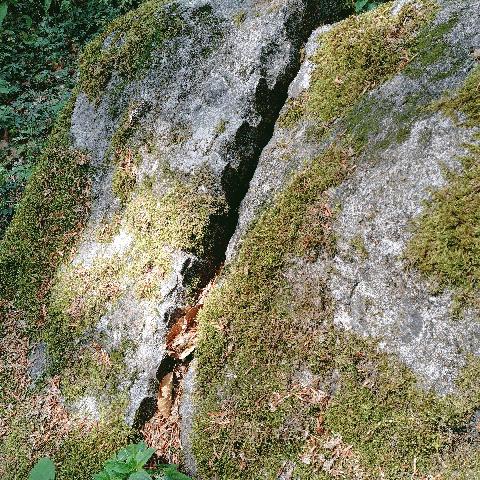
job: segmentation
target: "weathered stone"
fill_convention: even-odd
[[[206,195],[218,196],[226,202],[227,210],[199,228],[207,229],[205,235],[211,237],[210,250],[203,255],[173,249],[171,255],[171,271],[152,298],[140,299],[133,293],[135,280],[121,279],[119,288],[122,292],[96,322],[94,336],[103,335],[108,349],[118,348],[125,341],[131,342],[125,352],[126,379],[120,383],[129,396],[127,420],[130,424],[142,400],[156,388],[156,371],[165,353],[165,333],[170,317],[188,304],[187,291],[189,282],[200,270],[204,279],[221,258],[235,219],[237,206],[244,193],[262,147],[267,142],[275,118],[283,102],[286,90],[299,64],[300,49],[316,18],[329,16],[314,2],[295,0],[272,5],[201,1],[178,6],[174,13],[186,27],[179,35],[166,41],[161,50],[153,54],[152,61],[144,75],[124,86],[121,96],[112,96],[120,81],[114,74],[98,105],[81,92],[78,96],[72,119],[71,131],[75,147],[87,151],[97,169],[90,220],[72,263],[88,269],[97,262],[122,257],[127,259],[135,240],[121,219],[119,230],[109,242],[99,242],[97,233],[106,224],[112,224],[116,216],[122,216],[123,206],[112,188],[116,166],[108,163],[112,138],[125,121],[125,114],[112,116],[112,111],[126,111],[134,130],[132,143],[138,145],[140,158],[132,181],[138,186],[147,180],[154,183],[154,195],[162,197],[170,187],[166,168],[180,179],[198,176],[199,169],[209,174],[198,186]],[[143,195],[135,186],[131,196]],[[148,148],[142,148],[142,142],[148,138]]]
[[[427,387],[433,387],[441,392],[450,391],[468,352],[479,355],[480,324],[475,320],[476,312],[466,311],[460,319],[452,318],[452,298],[449,292],[434,296],[425,280],[415,272],[407,271],[403,254],[411,233],[410,223],[421,211],[430,190],[445,185],[444,168],[459,168],[458,158],[466,153],[464,144],[473,140],[473,130],[460,127],[440,113],[414,113],[413,107],[425,104],[426,97],[431,103],[462,85],[473,63],[469,55],[470,48],[480,43],[480,37],[473,14],[479,7],[478,2],[439,2],[442,6],[433,28],[457,15],[455,24],[444,40],[448,46],[442,56],[426,67],[421,75],[413,77],[407,72],[396,76],[368,95],[365,101],[373,106],[373,113],[382,128],[371,133],[366,153],[357,161],[355,175],[330,193],[331,203],[340,209],[334,225],[338,251],[330,265],[321,265],[321,270],[329,272],[328,283],[335,300],[335,323],[340,327],[380,339],[383,349],[395,353],[421,377]],[[241,205],[238,225],[227,251],[227,258],[232,259],[238,250],[243,235],[262,209],[275,197],[292,173],[321,152],[324,147],[308,137],[309,120],[293,128],[276,127],[273,137],[263,152],[246,196]],[[289,91],[289,98],[295,99],[308,89],[309,76],[313,67],[307,57]],[[406,125],[410,128],[406,140],[385,144],[384,140]],[[310,39],[306,55],[313,55],[323,29],[318,29]],[[463,62],[444,79],[435,79],[435,73],[448,71],[453,60]],[[359,240],[365,247],[365,252],[358,252],[352,244]],[[402,4],[398,2],[394,8],[398,10]]]

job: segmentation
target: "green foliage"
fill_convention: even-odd
[[[153,455],[155,450],[153,448],[149,448],[143,443],[129,445],[116,454],[114,457],[106,462],[102,471],[94,476],[94,480],[190,480],[190,478],[178,471],[175,465],[162,465],[149,469],[144,468]]]
[[[372,10],[376,8],[380,5],[380,2],[375,1],[371,0],[356,0],[355,3],[355,13],[359,13]]]
[[[8,1],[8,12],[6,2],[0,2],[0,216],[0,238],[14,211],[26,182],[31,175],[56,117],[69,99],[75,80],[76,60],[81,47],[108,22],[137,5],[140,0],[45,0],[40,7],[36,0]]]
[[[8,11],[8,4],[5,2],[4,2],[0,4],[0,27],[1,27],[6,16]]]
[[[30,474],[28,480],[55,480],[55,467],[52,461],[48,458],[43,457],[35,465]]]
[[[153,448],[149,448],[143,443],[132,444],[121,450],[112,458],[105,463],[102,471],[94,476],[94,480],[151,480],[151,477],[144,468],[143,468],[150,459],[155,451]]]

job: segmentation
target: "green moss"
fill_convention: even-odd
[[[13,480],[26,479],[33,465],[39,457],[47,456],[55,462],[58,480],[91,480],[92,476],[100,470],[102,463],[131,441],[135,432],[125,424],[121,410],[122,404],[101,413],[101,420],[93,423],[81,418],[70,417],[67,424],[65,416],[66,412],[48,397],[42,400],[47,403],[41,417],[38,413],[39,403],[31,403],[31,398],[16,411],[6,434],[0,439],[0,454],[2,461],[0,472],[2,480]],[[50,423],[47,436],[44,422]]]
[[[47,320],[42,332],[43,339],[47,344],[51,371],[55,372],[65,364],[66,360],[74,358],[74,351],[79,339],[88,335],[103,314],[119,299],[124,287],[121,283],[122,277],[122,262],[120,256],[114,256],[110,258],[98,260],[89,266],[75,265],[68,265],[57,273],[51,293],[47,316]]]
[[[360,258],[364,260],[368,258],[368,251],[366,247],[365,242],[362,236],[361,235],[357,235],[351,240],[351,244],[352,246],[360,257]]]
[[[406,254],[409,264],[430,278],[439,290],[450,288],[456,292],[458,305],[466,301],[478,304],[478,291],[480,284],[480,197],[478,190],[480,175],[480,149],[476,143],[468,146],[469,154],[461,159],[462,168],[460,173],[452,171],[446,173],[447,185],[439,190],[432,192],[431,199],[426,203],[424,212],[413,224],[413,236],[409,243]],[[473,127],[480,125],[480,67],[476,67],[456,94],[439,102],[438,106],[450,115],[463,114],[465,126]]]
[[[85,154],[71,147],[69,131],[70,127],[70,117],[73,107],[75,95],[61,115],[53,131],[48,144],[28,184],[15,216],[0,244],[0,298],[4,302],[10,304],[20,317],[33,327],[42,319],[51,280],[60,261],[69,256],[72,247],[86,220],[89,209],[89,199],[90,183],[88,159]]]
[[[104,462],[110,458],[120,449],[126,446],[131,441],[133,434],[132,430],[121,419],[119,412],[112,411],[104,415],[105,419],[96,424],[87,434],[81,428],[70,433],[53,457],[54,462],[57,468],[57,480],[91,480],[92,476],[100,471]]]
[[[238,28],[242,25],[246,18],[246,12],[244,11],[240,11],[236,13],[235,14],[233,18],[234,23]]]
[[[415,222],[413,227],[414,233],[408,247],[406,255],[411,266],[415,267],[432,280],[438,289],[453,288],[457,293],[459,301],[472,300],[478,297],[478,290],[480,286],[480,197],[478,190],[480,175],[480,148],[471,146],[471,154],[462,160],[462,173],[447,173],[447,186],[432,193],[432,198],[427,203],[423,214]]]
[[[135,138],[137,130],[135,110],[138,105],[132,104],[126,109],[120,120],[118,127],[112,136],[106,156],[114,166],[115,169],[112,181],[112,188],[113,192],[120,200],[123,206],[126,203],[136,184],[136,172],[141,159],[137,149],[141,139]]]
[[[480,127],[480,66],[476,66],[469,75],[461,88],[451,96],[443,99],[437,105],[442,111],[459,122],[458,114],[462,114],[464,119],[460,119],[461,124],[467,127]]]
[[[434,64],[440,60],[445,61],[445,59],[455,57],[451,48],[445,40],[446,35],[454,28],[458,21],[457,15],[453,15],[449,20],[434,26],[430,26],[423,28],[419,33],[412,51],[414,59],[408,66],[404,72],[411,77],[419,77],[425,74],[426,68]],[[453,73],[453,65],[451,70],[443,70],[441,75],[445,78]],[[441,79],[442,77],[437,76],[436,79]]]
[[[86,396],[94,396],[97,398],[104,398],[111,403],[113,399],[119,397],[119,380],[126,369],[124,360],[125,352],[132,346],[130,342],[124,341],[120,346],[109,351],[105,350],[99,343],[94,343],[80,351],[76,357],[75,362],[62,371],[60,386],[62,394],[66,401],[70,402]]]
[[[166,0],[150,0],[143,3],[136,9],[113,21],[105,31],[86,46],[80,58],[79,64],[80,72],[79,80],[81,89],[86,93],[90,100],[97,100],[108,83],[113,73],[117,72],[122,80],[132,80],[142,73],[151,61],[153,52],[161,46],[166,40],[179,34],[184,27],[183,22],[175,12],[176,8],[174,4],[165,7]]]
[[[280,116],[278,120],[278,125],[284,128],[291,128],[295,126],[299,120],[303,117],[304,113],[304,106],[305,98],[302,96],[296,99],[288,99],[285,109]]]
[[[335,26],[319,39],[320,47],[312,59],[315,64],[315,70],[312,76],[306,104],[306,112],[320,121],[327,124],[346,113],[358,100],[361,95],[381,84],[406,66],[416,43],[416,33],[432,17],[433,7],[430,2],[424,2],[420,5],[409,4],[402,8],[397,15],[390,15],[391,3],[386,4],[375,10],[362,15],[351,17]]]
[[[139,298],[157,298],[160,294],[159,289],[164,278],[171,272],[172,254],[175,250],[187,251],[207,260],[215,254],[214,249],[221,228],[215,220],[227,212],[226,203],[221,194],[212,193],[214,179],[208,171],[193,172],[191,179],[181,179],[172,174],[168,175],[167,184],[163,186],[148,184],[137,187],[130,195],[121,213],[112,220],[112,228],[129,240],[123,254],[99,255],[90,265],[70,264],[59,270],[53,284],[43,337],[47,344],[53,371],[64,364],[67,351],[71,354],[80,339],[87,340],[102,315],[112,308],[127,289],[132,289]],[[101,230],[108,229],[108,223]]]
[[[216,134],[219,135],[225,132],[227,123],[224,119],[220,120],[215,129]]]

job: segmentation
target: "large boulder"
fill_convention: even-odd
[[[440,1],[436,7],[427,2],[397,2],[314,32],[307,45],[305,59],[292,85],[271,139],[263,151],[241,208],[237,228],[227,249],[227,262],[219,286],[213,291],[199,317],[201,335],[196,372],[196,394],[186,400],[197,410],[193,430],[193,455],[202,478],[477,478],[479,470],[478,417],[479,393],[480,324],[478,320],[479,238],[478,150],[480,69],[474,53],[480,44],[477,1],[461,2]]]
[[[17,468],[20,476],[30,461],[48,449],[61,458],[61,436],[70,435],[69,446],[82,439],[84,449],[94,450],[103,442],[104,446],[89,462],[125,441],[128,426],[141,427],[157,408],[157,393],[174,366],[190,360],[195,332],[194,321],[200,295],[225,257],[225,249],[236,223],[239,204],[245,193],[262,149],[269,140],[277,116],[301,61],[301,49],[315,25],[346,16],[352,9],[350,2],[288,0],[271,3],[246,1],[199,1],[171,2],[150,0],[115,21],[86,47],[80,58],[79,82],[72,99],[64,111],[41,158],[16,215],[0,246],[0,299],[7,327],[5,360],[8,365],[21,365],[15,385],[1,402],[8,417],[3,453],[12,472]],[[32,446],[29,439],[50,428],[50,414],[31,408],[32,403],[47,405],[46,395],[37,397],[27,383],[28,376],[41,388],[50,388],[68,424],[53,442]],[[188,321],[188,339],[176,348],[170,344],[169,329]],[[93,426],[106,421],[103,435],[112,429],[111,420],[122,430],[117,439],[92,439],[97,433]],[[79,466],[65,467],[59,475],[79,477]],[[12,449],[20,437],[28,447],[20,456]],[[71,441],[74,426],[81,426]]]
[[[88,479],[111,453],[140,432],[166,462],[180,462],[198,479],[424,479],[475,479],[479,471],[480,385],[479,260],[479,58],[478,0],[398,0],[341,21],[363,2],[323,0],[235,1],[149,1],[117,20],[87,46],[80,58],[79,85],[55,128],[14,219],[0,245],[0,311],[2,315],[0,421],[0,477],[25,479],[33,459],[49,453],[59,466],[58,479]]]

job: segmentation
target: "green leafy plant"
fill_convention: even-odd
[[[0,218],[0,238],[17,207],[25,185],[41,153],[58,113],[68,100],[76,79],[75,72],[77,57],[83,46],[115,18],[138,6],[139,0],[0,0]]]
[[[41,458],[35,465],[31,471],[28,480],[55,480],[55,467],[53,463],[50,459],[46,458]]]
[[[355,12],[358,13],[369,11],[379,6],[381,2],[369,0],[356,0],[355,3]]]
[[[150,468],[145,467],[152,457],[155,451],[153,448],[149,448],[142,442],[136,444],[132,444],[119,451],[114,457],[105,462],[103,469],[100,473],[94,475],[93,480],[192,480],[188,476],[179,472],[176,465],[170,464],[163,464]],[[28,480],[55,480],[55,466],[51,460],[47,458],[41,458],[35,465],[31,471]]]
[[[153,468],[146,469],[145,467],[154,454],[154,449],[146,446],[144,442],[136,444],[132,444],[121,450],[111,459],[106,462],[102,471],[94,476],[94,480],[191,480],[190,477],[178,472],[176,465],[159,465]]]

